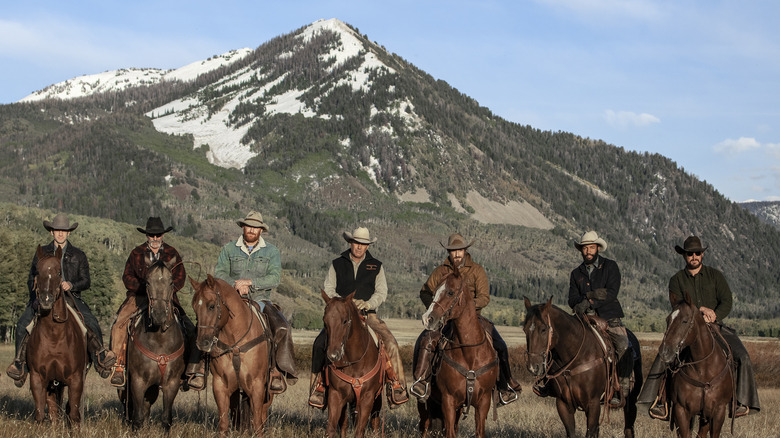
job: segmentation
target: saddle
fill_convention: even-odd
[[[72,295],[68,292],[64,292],[64,300],[57,302],[52,310],[52,315],[55,321],[60,322],[66,321],[70,315],[75,317],[82,335],[86,337],[88,331],[84,321],[83,315],[79,312]],[[34,305],[36,309],[34,317],[30,323],[26,328],[27,332],[31,333],[39,317],[39,313],[37,307],[37,301]]]

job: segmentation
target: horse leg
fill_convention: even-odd
[[[418,429],[420,433],[422,438],[427,438],[427,432],[430,426],[430,421],[429,412],[427,408],[427,403],[422,403],[418,402],[417,405],[418,414],[420,419],[418,425]]]
[[[361,399],[357,400],[356,407],[357,415],[355,423],[355,438],[363,438],[365,434],[365,430],[369,420],[374,401],[372,392],[368,387],[364,387],[361,395]]]
[[[688,413],[685,406],[682,405],[682,403],[676,402],[674,405],[672,413],[673,420],[677,428],[677,433],[680,438],[690,438],[691,430],[691,424],[692,418]]]
[[[46,392],[46,401],[48,408],[49,417],[52,425],[58,424],[60,419],[60,411],[62,407],[61,399],[62,400],[61,392],[63,387],[63,383],[61,383],[57,386],[50,384]]]
[[[709,433],[710,433],[712,426],[711,418],[701,415],[699,418],[699,428],[697,436],[701,438],[706,438]]]
[[[346,426],[348,414],[347,403],[339,393],[331,388],[328,388],[328,418],[326,430],[326,433],[329,438],[334,438],[346,432]]]
[[[447,438],[455,438],[457,433],[456,427],[458,414],[455,400],[450,394],[442,394],[442,408],[444,419],[444,427]]]
[[[491,402],[491,392],[484,392],[475,407],[475,412],[474,416],[475,420],[475,438],[485,438],[485,425]]]
[[[79,373],[68,385],[68,417],[71,425],[79,429],[81,418],[81,399],[83,394],[84,384],[84,380]]]
[[[586,438],[597,438],[599,434],[600,405],[598,400],[596,400],[588,403],[588,404],[585,410],[587,428],[586,433]]]
[[[374,399],[370,415],[370,424],[371,428],[374,432],[379,433],[381,427],[380,422],[381,418],[380,418],[382,406],[382,396],[374,398]]]
[[[265,400],[266,382],[262,379],[256,379],[251,392],[250,394],[249,392],[251,412],[251,421],[253,432],[255,436],[262,437],[264,433],[265,422],[267,413],[265,410]]]
[[[172,425],[173,404],[178,392],[180,385],[178,377],[173,379],[170,375],[162,392],[163,396],[163,401],[162,424],[167,435],[169,433]]]
[[[230,423],[230,412],[233,407],[231,403],[231,399],[233,394],[229,394],[223,380],[215,376],[213,380],[213,394],[217,408],[219,420],[218,421],[218,428],[220,436],[224,437],[228,434]],[[236,409],[238,404],[237,402],[235,407]]]
[[[717,438],[719,437],[727,414],[728,404],[723,404],[719,407],[717,407],[713,413],[711,420],[711,438]]]
[[[568,438],[575,437],[575,409],[568,404],[560,398],[556,398],[556,408],[558,412],[560,418],[562,422]]]

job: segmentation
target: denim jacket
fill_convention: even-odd
[[[215,268],[215,276],[233,285],[236,280],[243,279],[251,279],[250,298],[256,301],[269,299],[271,290],[279,285],[281,274],[281,264],[280,253],[277,247],[267,242],[261,237],[251,252],[244,243],[243,237],[239,237],[237,241],[226,244],[222,249]]]

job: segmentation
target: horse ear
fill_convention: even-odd
[[[549,310],[552,306],[552,297],[553,299],[552,295],[545,304],[544,306],[546,310]]]
[[[173,267],[180,263],[179,258],[176,256],[166,262],[164,262],[164,264],[169,270],[173,270]]]
[[[61,259],[62,257],[62,247],[58,246],[57,247],[55,253],[56,258]]]
[[[208,274],[206,279],[205,282],[210,288],[214,288],[215,286],[215,282],[216,282],[214,278],[211,274]]]
[[[189,279],[192,286],[194,290],[197,290],[200,285],[201,284],[197,282],[190,276],[188,276]]]
[[[348,301],[352,301],[354,298],[355,293],[356,295],[356,291],[354,291],[351,293],[346,297],[344,298]]]
[[[36,251],[36,256],[38,260],[42,259],[44,257],[44,253],[41,245],[39,244]]]
[[[323,289],[321,289],[321,295],[324,300],[326,304],[330,302],[331,300],[331,298],[327,295]]]
[[[524,303],[527,310],[531,308],[532,306],[532,305],[529,299],[525,296],[524,297]]]
[[[693,304],[692,303],[692,299],[689,293],[686,291],[684,295],[684,301],[689,305]]]
[[[151,266],[154,263],[152,257],[151,253],[147,253],[144,257],[145,264],[147,268]]]

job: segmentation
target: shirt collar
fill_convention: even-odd
[[[236,246],[240,248],[241,251],[247,254],[251,253],[249,249],[243,239],[243,236],[240,236],[236,242]],[[266,247],[266,243],[261,235],[259,236],[258,241],[254,246],[252,252],[254,252],[258,248]]]

